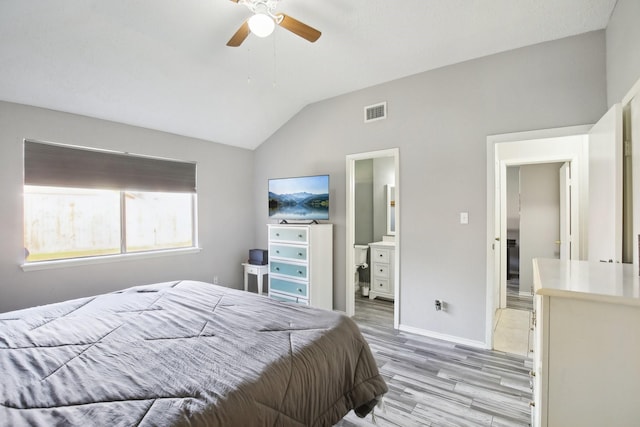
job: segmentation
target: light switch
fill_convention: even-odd
[[[460,224],[468,224],[469,222],[469,217],[468,212],[461,212],[460,215]]]

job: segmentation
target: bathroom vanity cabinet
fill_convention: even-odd
[[[394,300],[395,294],[395,242],[381,241],[370,244],[370,254],[371,270],[369,298],[373,299],[377,297],[381,297],[387,299]]]

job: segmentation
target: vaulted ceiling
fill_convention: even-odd
[[[0,100],[37,106],[135,125],[251,149],[257,147],[305,106],[318,101],[413,74],[502,51],[605,28],[617,0],[280,0],[276,9],[322,31],[322,36],[313,44],[277,26],[275,33],[263,40],[251,34],[239,48],[227,47],[226,43],[251,12],[241,4],[227,0],[0,0]]]

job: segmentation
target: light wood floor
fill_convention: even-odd
[[[529,403],[532,399],[529,376],[531,360],[522,356],[474,348],[449,342],[393,330],[393,303],[357,297],[355,319],[368,342],[390,391],[384,397],[385,409],[375,408],[375,425],[371,415],[361,420],[351,411],[337,426],[341,427],[364,426],[528,426],[530,422]]]

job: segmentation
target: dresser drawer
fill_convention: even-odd
[[[308,298],[308,288],[307,284],[296,282],[278,278],[272,277],[270,280],[270,291],[276,291],[283,292],[299,297],[304,298]]]
[[[260,266],[247,264],[245,268],[245,271],[247,274],[258,275],[260,274],[261,268],[259,267],[267,267],[265,266]],[[266,274],[266,273],[267,272],[263,273]]]
[[[378,262],[385,263],[389,263],[390,255],[389,257],[390,253],[389,249],[384,249],[373,247],[372,249],[371,258],[371,262],[373,263]]]
[[[388,279],[385,279],[375,278],[371,285],[371,291],[378,292],[390,292],[390,283]]]
[[[301,243],[307,243],[308,239],[307,230],[305,229],[290,227],[269,227],[269,237],[270,241],[281,241]]]
[[[280,294],[275,292],[270,294],[270,298],[278,301],[287,302],[291,302],[304,305],[309,305],[309,303],[307,299],[305,299],[285,294]]]
[[[282,258],[290,259],[300,261],[307,261],[308,253],[308,248],[303,246],[299,246],[277,245],[273,244],[269,246],[270,255],[271,257]]]
[[[372,265],[373,273],[376,278],[380,278],[389,279],[390,273],[390,271],[389,264],[376,263]]]
[[[276,274],[280,274],[297,278],[302,280],[306,280],[308,276],[307,269],[306,265],[291,264],[283,262],[272,261],[270,265],[270,269],[271,273]]]

